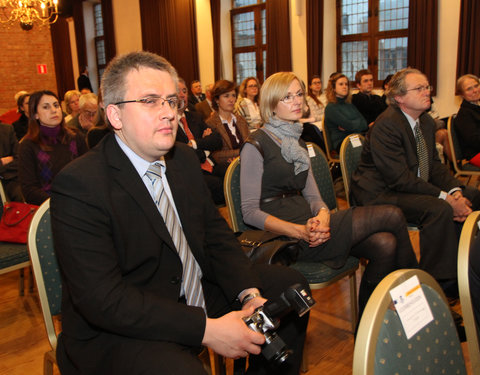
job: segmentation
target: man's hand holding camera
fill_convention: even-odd
[[[245,323],[243,319],[250,316],[254,313],[255,309],[263,305],[267,300],[260,296],[258,289],[253,288],[245,290],[240,297],[241,302],[251,295],[255,296],[242,305],[242,310],[231,312],[219,318],[215,319],[207,318],[206,327],[202,344],[209,347],[215,351],[215,352],[230,358],[236,358],[245,357],[249,354],[260,354],[261,350],[261,346],[265,341],[265,336],[250,329]]]

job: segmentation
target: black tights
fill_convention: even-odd
[[[360,317],[371,294],[379,282],[392,271],[403,268],[417,268],[418,264],[409,237],[405,219],[401,210],[395,206],[387,205],[379,206],[365,206],[353,208],[352,217],[352,230],[351,255],[369,260],[361,281],[359,296],[359,307]]]

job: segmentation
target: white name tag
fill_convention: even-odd
[[[353,135],[349,137],[352,147],[356,148],[357,147],[361,147],[362,145],[362,144],[358,135]]]
[[[391,297],[404,329],[407,339],[409,339],[416,333],[433,320],[433,316],[420,284],[417,276],[413,276],[398,286],[390,290]]]
[[[307,148],[309,157],[312,158],[316,156],[315,151],[312,144],[307,144]]]

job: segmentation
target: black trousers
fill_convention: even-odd
[[[129,375],[139,374],[146,375],[170,374],[187,375],[206,374],[202,364],[198,357],[201,348],[189,347],[170,342],[164,342],[141,340],[124,337],[105,332],[93,340],[89,340],[88,352],[91,353],[93,344],[101,355],[102,360],[99,364],[98,357],[94,359],[81,355],[84,343],[70,338],[62,334],[57,347],[57,358],[62,375],[71,375],[75,374],[90,375],[96,374]],[[257,356],[250,355],[248,374],[273,374],[298,375],[300,367],[308,318],[308,313],[300,319],[295,313],[291,313],[281,319],[280,326],[276,332],[293,352],[287,361],[279,367],[272,367],[265,360],[261,354]],[[306,280],[296,271],[287,267],[277,266],[257,265],[256,269],[261,278],[263,287],[262,294],[267,299],[278,298],[283,291],[293,284],[300,283],[308,288]],[[210,299],[206,291],[211,289],[210,285],[204,289],[206,295],[207,309],[209,317],[218,317],[234,310],[239,310],[242,306],[237,302],[229,303],[220,292]],[[67,361],[69,347],[74,347],[78,357]],[[72,363],[79,363],[82,367],[81,371],[75,368]]]
[[[462,227],[462,223],[458,223],[453,220],[453,211],[450,205],[445,201],[433,196],[402,193],[389,193],[387,194],[382,194],[370,202],[361,202],[364,204],[392,204],[398,206],[404,213],[407,222],[418,225],[420,230],[420,250],[421,254],[419,266],[438,280],[444,280],[455,279],[457,276],[457,259],[459,235]],[[472,203],[472,209],[477,210],[480,206],[480,191],[471,187],[466,187],[463,191],[463,195],[469,199]]]

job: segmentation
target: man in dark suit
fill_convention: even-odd
[[[462,223],[471,212],[479,206],[480,195],[478,190],[464,186],[450,174],[445,165],[441,164],[435,145],[435,121],[424,111],[429,108],[431,88],[425,75],[415,69],[408,68],[397,72],[389,83],[387,95],[390,105],[378,118],[366,137],[360,163],[352,178],[352,197],[356,203],[363,205],[374,204],[394,204],[402,209],[408,222],[416,224],[420,227],[420,267],[434,276],[449,294],[447,287],[454,284],[457,274],[458,223]]]
[[[200,102],[195,104],[195,111],[201,114],[204,120],[206,120],[211,116],[209,115],[213,112],[212,103],[212,90],[214,86],[213,84],[210,84],[206,86],[205,95],[206,96],[204,100]]]
[[[85,67],[82,67],[81,73],[77,80],[78,92],[79,90],[82,94],[86,93],[91,92],[93,93],[93,89],[88,75],[88,67],[84,66]]]
[[[373,75],[368,69],[362,69],[355,74],[356,85],[359,90],[357,94],[352,95],[352,104],[354,104],[370,126],[378,116],[386,109],[386,107],[381,97],[372,93],[374,80]]]
[[[213,159],[209,157],[212,152],[221,149],[223,145],[221,135],[207,126],[199,113],[195,112],[185,111],[185,105],[178,110],[179,120],[176,141],[187,144],[194,149],[201,164],[202,171],[206,182],[211,192],[215,204],[225,204],[225,200],[223,186],[224,176],[229,165],[225,163],[215,163]],[[183,79],[179,77],[178,84],[178,94],[183,103],[188,103],[188,90]]]
[[[192,94],[189,98],[188,105],[188,110],[191,111],[195,111],[195,105],[198,103],[202,102],[206,98],[204,93],[202,91],[201,81],[195,80],[191,82],[191,84],[190,89]]]
[[[18,142],[15,134],[14,129],[11,125],[0,123],[0,180],[3,185],[7,198],[12,201],[24,202],[24,199],[21,190],[20,183],[18,179]]]
[[[62,329],[57,348],[57,360],[62,374],[206,374],[197,356],[200,346],[208,346],[220,354],[233,358],[244,357],[250,352],[250,367],[255,374],[263,371],[265,363],[259,352],[265,336],[249,329],[242,320],[266,301],[261,295],[273,297],[293,282],[306,283],[301,276],[289,268],[269,266],[254,266],[247,260],[234,236],[218,213],[210,197],[195,153],[185,144],[175,143],[178,104],[176,71],[165,59],[147,52],[134,52],[114,59],[104,72],[101,90],[108,122],[114,130],[96,147],[64,168],[57,176],[52,188],[51,209],[54,244],[63,278]],[[283,321],[277,333],[296,351],[276,373],[298,374],[307,320],[289,314]]]

